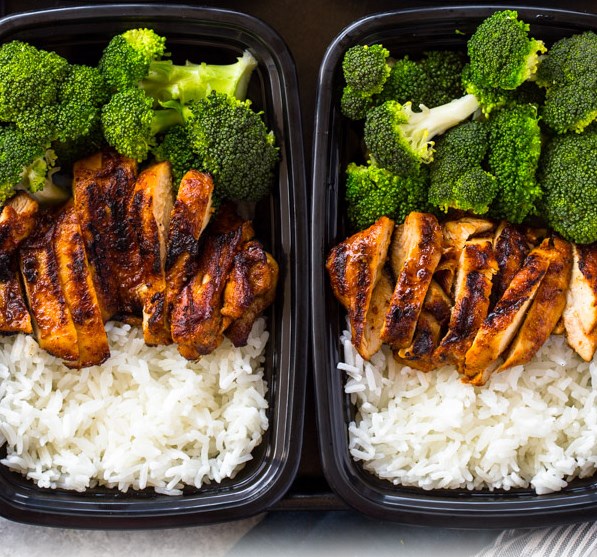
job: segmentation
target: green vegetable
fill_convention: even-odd
[[[451,209],[470,211],[479,215],[487,212],[497,193],[497,180],[493,175],[485,171],[482,165],[488,149],[487,125],[478,121],[469,121],[449,130],[436,141],[434,159],[430,166],[430,176],[429,199],[430,204],[445,212]]]
[[[178,100],[183,104],[204,98],[213,90],[233,96],[241,100],[245,99],[250,78],[257,65],[257,61],[249,51],[245,50],[243,54],[234,64],[220,65],[202,63],[196,64],[188,62],[184,65],[176,65],[170,60],[158,60],[150,63],[147,76],[140,82],[140,86],[149,95],[161,102],[172,100]]]
[[[428,176],[427,167],[422,167],[407,177],[399,177],[386,170],[371,163],[365,166],[349,163],[346,172],[346,196],[348,216],[352,226],[358,230],[365,229],[384,215],[389,217],[401,224],[411,211],[423,211],[427,209],[427,186]]]
[[[541,207],[549,225],[566,239],[579,244],[589,244],[597,241],[597,129],[593,128],[581,134],[566,134],[554,137],[544,150],[542,156],[539,177],[544,193]]]
[[[515,224],[520,223],[528,216],[534,213],[542,192],[535,175],[537,170],[541,149],[541,137],[536,105],[522,104],[512,105],[505,109],[494,111],[489,120],[489,137],[488,170],[497,177],[498,193],[491,209],[492,216],[505,219]]]
[[[176,125],[168,130],[164,136],[162,141],[153,151],[154,155],[158,161],[169,161],[171,165],[174,185],[177,189],[184,175],[191,169],[203,170],[203,161],[192,148],[187,127],[183,125]]]
[[[417,112],[413,112],[410,102],[403,105],[395,101],[388,101],[370,110],[367,115],[364,131],[364,141],[376,164],[402,177],[409,176],[416,172],[421,163],[428,163],[433,159],[432,139],[471,116],[478,109],[478,103],[474,95],[466,95],[447,104]]]

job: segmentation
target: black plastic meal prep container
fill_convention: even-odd
[[[281,266],[276,301],[265,313],[270,334],[266,350],[265,377],[268,383],[269,427],[260,446],[253,451],[253,458],[233,479],[195,489],[186,488],[181,496],[158,495],[151,489],[122,493],[115,489],[98,488],[83,492],[43,489],[0,465],[0,515],[13,520],[51,526],[94,528],[149,528],[193,525],[248,517],[268,509],[283,497],[295,477],[300,457],[306,381],[308,333],[308,260],[305,169],[298,89],[295,65],[286,45],[276,32],[260,20],[237,12],[217,9],[174,5],[117,5],[113,4],[39,11],[8,16],[0,20],[0,42],[19,39],[66,56],[73,63],[97,63],[102,50],[112,36],[131,28],[148,27],[167,38],[167,47],[175,63],[193,62],[232,63],[248,48],[259,64],[251,79],[248,94],[254,109],[263,112],[267,126],[274,131],[281,157],[271,197],[257,204],[253,224],[257,235]]]
[[[336,367],[340,357],[340,334],[346,327],[345,312],[333,295],[325,269],[325,259],[331,248],[349,235],[344,200],[344,172],[348,162],[363,159],[359,127],[340,115],[339,105],[343,86],[341,63],[344,52],[353,45],[381,43],[396,57],[407,54],[414,56],[431,49],[456,49],[464,51],[467,38],[480,22],[498,9],[516,9],[520,17],[531,25],[531,35],[550,44],[561,37],[589,29],[597,30],[597,15],[563,10],[500,5],[496,6],[460,6],[394,11],[371,15],[357,21],[343,30],[328,47],[320,68],[314,138],[312,188],[312,298],[314,365],[318,427],[323,470],[332,489],[347,503],[359,511],[375,517],[418,525],[467,528],[539,527],[597,518],[597,477],[573,481],[563,491],[546,495],[537,495],[531,490],[492,491],[440,490],[425,491],[417,488],[396,486],[367,472],[349,454],[347,425],[354,417],[355,411],[343,389],[345,377]]]

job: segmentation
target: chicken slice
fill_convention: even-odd
[[[465,217],[457,220],[445,222],[442,226],[443,243],[442,244],[442,257],[436,269],[435,278],[446,294],[452,297],[454,282],[462,250],[467,240],[478,235],[487,233],[494,229],[495,225],[491,220],[471,217]]]
[[[371,333],[371,325],[367,323],[374,290],[381,278],[394,228],[394,222],[386,217],[381,217],[378,221],[368,228],[353,235],[336,246],[330,251],[326,263],[332,289],[336,297],[347,310],[352,332],[352,342],[363,358],[368,359],[378,350],[381,344]]]
[[[549,267],[538,290],[522,325],[505,358],[504,362],[498,369],[502,370],[526,363],[531,360],[556,327],[561,318],[566,302],[566,297],[571,275],[572,263],[572,248],[569,243],[555,236],[551,242],[550,249],[554,250]]]
[[[241,250],[234,258],[234,263],[224,290],[224,302],[221,312],[224,317],[223,326],[226,335],[236,347],[245,346],[254,323],[258,316],[274,301],[279,271],[278,265],[272,255],[266,252],[258,240],[252,240],[244,244]]]
[[[426,294],[441,256],[442,235],[440,226],[435,216],[425,213],[411,212],[406,218],[402,228],[394,241],[400,245],[392,248],[392,267],[397,280],[381,333],[382,340],[390,345],[393,350],[407,347],[411,344]]]
[[[520,326],[530,305],[534,298],[549,267],[553,251],[549,249],[548,244],[549,240],[545,240],[538,248],[533,249],[525,260],[522,267],[514,277],[500,300],[482,323],[466,356],[463,370],[467,380],[476,385],[483,385],[497,366],[497,361],[500,355],[506,350]]]
[[[143,308],[143,332],[145,343],[149,345],[162,345],[171,343],[171,338],[166,303],[166,281],[165,268],[167,235],[173,204],[171,168],[169,162],[161,162],[150,166],[140,173],[133,190],[129,211],[134,238],[134,248],[138,252],[142,267],[142,280],[138,287],[138,292]]]
[[[571,278],[567,295],[566,304],[563,314],[564,325],[568,343],[585,361],[591,361],[597,348],[597,244],[589,245],[572,245],[573,261]]]
[[[493,277],[497,270],[497,263],[494,256],[491,239],[473,239],[466,242],[461,252],[454,290],[455,301],[451,313],[447,331],[434,355],[439,365],[450,363],[456,364],[459,368],[463,364],[464,358],[488,312]]]
[[[183,357],[193,360],[210,353],[218,347],[223,338],[223,317],[221,311],[223,303],[223,292],[236,255],[244,243],[251,239],[254,234],[251,223],[241,219],[230,206],[223,206],[219,211],[216,217],[205,233],[199,256],[197,273],[183,289],[175,302],[171,316],[171,326],[172,338],[178,345],[179,351]]]
[[[104,151],[75,163],[74,168],[73,188],[74,202],[82,233],[104,322],[118,313],[131,314],[140,313],[142,309],[137,290],[141,283],[142,267],[137,250],[130,250],[133,243],[133,232],[128,212],[137,173],[137,161],[119,155],[111,151]]]
[[[68,362],[69,367],[87,367],[100,364],[106,361],[110,355],[108,340],[104,327],[102,317],[87,258],[76,212],[73,205],[69,203],[58,215],[54,226],[53,245],[61,288],[76,331],[79,356],[78,362]]]
[[[67,366],[78,367],[80,358],[76,328],[68,307],[61,284],[56,257],[53,245],[54,225],[52,221],[55,216],[46,214],[40,221],[32,235],[24,242],[20,249],[20,268],[31,313],[33,329],[40,347],[55,356],[62,359]]]
[[[525,236],[512,224],[502,221],[497,228],[494,239],[494,251],[498,266],[498,271],[493,280],[492,299],[495,304],[501,299],[513,278],[522,266],[529,252],[529,248]]]
[[[189,282],[196,272],[197,266],[199,239],[209,222],[213,211],[212,204],[212,198],[214,187],[211,175],[194,170],[190,170],[183,178],[180,184],[172,212],[170,221],[166,262],[166,280],[167,286],[166,301],[169,314],[172,310],[175,301],[185,285]]]
[[[32,333],[32,327],[31,318],[24,299],[18,272],[18,255],[17,251],[22,242],[31,234],[35,225],[38,211],[38,203],[26,193],[20,192],[8,201],[0,214],[0,333]]]

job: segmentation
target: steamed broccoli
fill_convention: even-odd
[[[429,109],[425,108],[422,112],[413,112],[411,104],[407,103],[403,105],[395,101],[388,101],[370,110],[367,115],[364,132],[364,141],[372,157],[378,165],[402,177],[412,175],[422,163],[428,163],[433,159],[432,139],[471,116],[478,109],[478,103],[474,95],[467,95],[446,104]]]
[[[188,62],[184,65],[176,65],[170,60],[161,60],[151,62],[147,76],[140,83],[140,87],[145,90],[148,94],[159,101],[179,100],[183,105],[193,100],[203,99],[213,90],[233,96],[241,100],[245,99],[250,78],[257,65],[257,61],[249,51],[245,50],[242,57],[239,57],[235,63],[226,65],[208,64],[204,63],[196,64]]]
[[[516,224],[520,223],[528,216],[534,213],[542,192],[535,175],[537,170],[541,149],[541,136],[536,105],[521,104],[510,106],[506,109],[495,111],[489,119],[489,137],[488,170],[497,177],[498,193],[491,209],[492,216],[505,219]]]
[[[482,166],[488,148],[487,125],[479,121],[469,121],[449,130],[436,141],[434,159],[430,166],[430,176],[429,199],[430,204],[445,212],[451,209],[470,211],[476,214],[483,214],[487,212],[497,193],[497,180],[493,175],[485,171]]]
[[[159,145],[152,151],[157,161],[169,161],[171,165],[173,178],[173,183],[176,189],[184,176],[190,169],[203,170],[203,161],[192,148],[187,126],[181,125],[176,125],[168,130]]]
[[[181,111],[174,108],[158,109],[153,109],[153,99],[145,94],[144,90],[132,88],[114,94],[110,100],[102,109],[101,120],[103,132],[107,142],[122,155],[141,161],[146,159],[151,148],[156,142],[156,136],[173,126],[183,122]]]
[[[346,195],[348,216],[352,226],[358,230],[365,229],[376,221],[382,216],[387,216],[399,223],[403,222],[406,216],[413,211],[426,211],[428,207],[427,200],[427,192],[428,176],[427,167],[422,167],[407,177],[400,177],[371,163],[365,166],[350,163],[347,168]]]
[[[257,201],[269,193],[273,182],[275,166],[279,157],[278,149],[274,144],[273,132],[268,131],[260,113],[253,111],[249,100],[241,101],[233,97],[213,91],[204,99],[188,103],[186,120],[187,132],[192,149],[202,163],[202,168],[213,175],[216,193],[223,198],[251,201]]]
[[[159,59],[164,55],[165,47],[165,38],[160,36],[150,29],[139,28],[129,30],[113,37],[104,50],[98,66],[107,83],[114,91],[118,91],[137,86],[140,81],[147,76],[151,62]]]
[[[470,61],[469,77],[467,81],[467,92],[476,94],[475,89],[497,89],[512,90],[519,86],[525,81],[534,78],[539,61],[539,54],[546,52],[546,48],[543,42],[529,37],[529,25],[519,20],[517,12],[512,10],[504,10],[496,12],[481,23],[467,43],[467,48]]]
[[[581,244],[597,243],[597,129],[590,129],[581,134],[570,133],[554,137],[544,150],[541,159],[539,179],[544,191],[541,207],[548,223],[554,230],[570,241]]]

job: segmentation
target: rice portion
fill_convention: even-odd
[[[585,363],[567,346],[563,336],[551,336],[531,363],[496,374],[482,387],[463,384],[453,365],[426,374],[397,363],[386,346],[367,363],[361,358],[351,344],[349,331],[343,331],[344,360],[337,365],[346,375],[345,388],[357,410],[356,419],[348,425],[350,454],[368,471],[395,484],[431,489],[504,489],[532,487],[538,495],[561,490],[575,477],[589,477],[597,471],[597,382],[597,362]]]
[[[82,491],[100,485],[122,490],[153,488],[159,493],[180,494],[185,484],[195,487],[233,477],[251,457],[251,452],[260,442],[268,427],[266,394],[267,386],[263,376],[264,351],[268,337],[264,318],[255,323],[246,347],[235,349],[227,338],[217,350],[195,362],[185,360],[174,345],[156,348],[145,346],[141,329],[111,322],[106,325],[112,355],[104,365],[76,371],[68,370],[59,360],[49,355],[29,336],[0,337],[0,446],[6,442],[7,456],[1,463],[27,477],[41,487]]]

